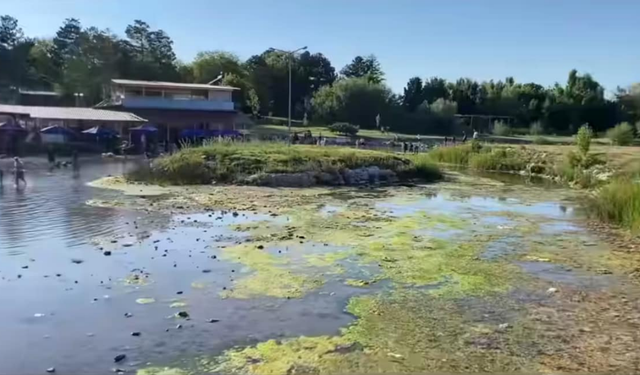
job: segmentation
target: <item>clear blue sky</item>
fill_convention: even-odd
[[[307,45],[311,52],[323,52],[338,70],[358,54],[376,54],[386,74],[387,83],[398,93],[411,76],[440,76],[451,80],[463,76],[480,80],[497,79],[512,75],[519,82],[533,81],[546,85],[564,81],[571,68],[590,73],[610,91],[640,81],[640,0],[457,0],[232,0],[0,0],[0,13],[15,16],[28,36],[51,37],[67,17],[78,17],[84,25],[110,29],[122,36],[126,25],[140,18],[155,28],[162,28],[172,37],[177,55],[183,61],[190,61],[199,50],[229,50],[245,58],[271,47],[286,49]]]

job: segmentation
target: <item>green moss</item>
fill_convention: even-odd
[[[340,336],[303,337],[281,341],[271,340],[252,347],[227,351],[224,355],[209,364],[216,363],[209,369],[224,373],[269,374],[302,373],[325,374],[343,373],[442,372],[491,372],[536,371],[535,359],[536,345],[527,338],[532,334],[530,326],[515,322],[509,330],[499,331],[495,325],[478,323],[472,319],[453,301],[434,298],[421,291],[398,291],[391,296],[370,296],[351,298],[347,310],[359,318],[355,323],[343,330]],[[494,305],[502,304],[503,300],[495,300]],[[489,350],[482,346],[490,345],[494,348]]]
[[[136,373],[136,375],[187,375],[187,372],[183,370],[175,368],[163,367],[150,367],[148,368],[139,369]]]
[[[222,258],[234,262],[242,264],[251,269],[253,273],[236,281],[231,289],[220,293],[224,298],[249,298],[259,296],[269,296],[283,298],[297,298],[301,297],[311,290],[315,289],[323,285],[324,280],[312,275],[292,272],[281,267],[291,262],[285,256],[278,257],[269,253],[263,249],[258,249],[255,244],[243,244],[223,249]]]

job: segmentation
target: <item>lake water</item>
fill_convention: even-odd
[[[38,374],[53,366],[59,374],[76,373],[107,374],[118,368],[131,371],[148,363],[162,364],[204,353],[215,353],[235,345],[249,344],[268,339],[308,335],[335,334],[355,318],[343,310],[349,298],[373,290],[347,286],[335,279],[329,279],[324,286],[300,299],[264,298],[244,299],[221,299],[219,293],[230,287],[241,270],[238,264],[220,261],[216,248],[241,242],[247,234],[233,230],[228,226],[269,219],[262,215],[244,211],[235,216],[228,213],[212,212],[173,217],[130,210],[94,207],[84,204],[89,199],[107,200],[121,197],[118,192],[91,188],[85,184],[102,176],[121,174],[136,164],[117,161],[83,160],[80,175],[75,177],[70,169],[62,169],[49,173],[41,162],[27,160],[27,188],[16,190],[6,177],[0,195],[0,320],[3,328],[0,337],[0,374]],[[438,194],[426,197],[417,203],[379,202],[378,207],[392,215],[402,215],[419,211],[451,213],[470,218],[480,218],[484,223],[507,228],[512,224],[502,214],[508,211],[538,215],[550,221],[549,233],[576,231],[572,211],[556,200],[527,205],[515,198],[471,197],[464,199]],[[552,267],[548,268],[522,263],[537,274],[572,281],[571,277]],[[485,255],[490,257],[503,255],[517,246],[502,237]],[[344,207],[324,207],[323,215],[340,212]],[[188,311],[190,320],[174,316],[180,310]],[[114,356],[126,354],[126,360],[114,364]],[[434,235],[446,238],[456,233],[438,233]]]

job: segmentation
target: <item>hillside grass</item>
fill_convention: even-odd
[[[345,147],[322,147],[310,145],[296,145],[288,146],[282,143],[252,142],[250,143],[213,143],[198,147],[187,147],[172,155],[157,159],[151,168],[142,168],[129,174],[128,178],[132,180],[174,185],[208,184],[213,181],[225,183],[235,183],[250,175],[261,173],[275,173],[324,172],[334,174],[345,168],[352,169],[375,166],[394,171],[402,179],[418,178],[422,180],[431,181],[439,179],[441,174],[438,168],[427,157],[418,155],[401,156],[386,152],[357,149]]]

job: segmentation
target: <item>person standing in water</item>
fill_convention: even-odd
[[[47,151],[47,155],[49,166],[49,172],[52,173],[54,168],[55,168],[55,160],[56,162],[55,153],[52,146],[50,146]]]
[[[18,187],[21,180],[23,182],[26,187],[27,183],[25,179],[25,172],[24,165],[18,156],[14,157],[14,163],[15,183],[16,187]]]
[[[80,167],[79,164],[79,154],[77,150],[75,148],[72,153],[72,166],[74,174],[75,175],[77,175],[79,172]]]

